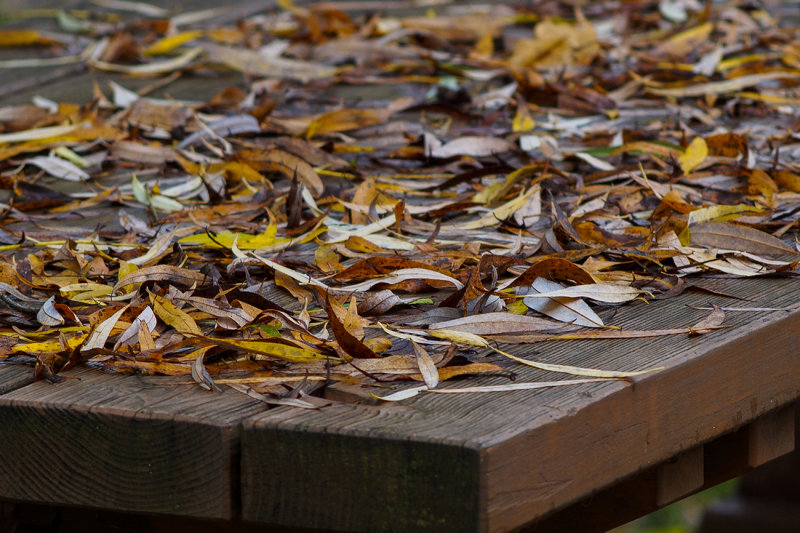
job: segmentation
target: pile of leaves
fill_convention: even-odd
[[[80,363],[116,372],[190,376],[205,389],[229,385],[269,403],[315,408],[322,401],[312,392],[331,383],[380,385],[400,381],[419,382],[387,397],[398,400],[418,393],[522,389],[636,375],[631,373],[535,362],[512,354],[515,343],[698,334],[721,328],[724,315],[718,307],[701,323],[671,330],[622,330],[602,320],[602,308],[678,295],[704,275],[744,277],[796,272],[797,250],[793,243],[800,207],[800,28],[781,22],[781,4],[772,13],[749,1],[701,2],[686,0],[591,2],[528,2],[524,7],[438,4],[422,12],[402,3],[349,2],[297,6],[288,0],[221,25],[222,10],[176,13],[146,4],[98,0],[95,13],[55,12],[60,31],[38,31],[14,25],[0,30],[0,45],[22,57],[0,61],[0,68],[67,65],[151,81],[134,92],[121,77],[95,84],[89,103],[81,105],[34,97],[30,104],[0,106],[0,182],[6,192],[1,231],[0,318],[4,362],[34,364],[37,377],[58,381],[61,372]],[[439,381],[470,374],[510,375],[521,363],[581,379],[462,388],[436,388]],[[187,79],[199,85],[218,78],[234,80],[207,102],[150,95]],[[506,357],[489,361],[478,356],[489,351]]]

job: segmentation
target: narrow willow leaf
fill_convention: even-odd
[[[211,61],[222,64],[250,75],[263,76],[274,78],[293,78],[305,83],[314,79],[329,77],[337,71],[327,66],[316,63],[280,58],[267,58],[257,52],[245,49],[228,47],[209,43],[205,43],[203,47]]]
[[[203,352],[195,360],[191,368],[191,374],[193,379],[203,388],[210,391],[212,390],[219,391],[219,389],[214,382],[204,364],[204,359],[207,352]]]
[[[597,284],[572,286],[555,290],[544,292],[537,294],[528,294],[524,300],[535,298],[587,298],[606,303],[622,303],[630,301],[638,297],[644,292],[629,286],[615,285],[596,283]]]
[[[239,350],[245,352],[282,359],[294,362],[306,362],[320,360],[335,360],[329,354],[309,346],[286,339],[279,338],[257,339],[252,340],[231,338],[227,339],[199,336],[194,338],[198,345],[209,344]]]
[[[61,342],[55,342],[47,341],[45,342],[36,342],[16,345],[11,348],[12,353],[29,353],[34,354],[59,352],[64,349]],[[67,349],[73,349],[81,345],[87,337],[87,333],[66,339]]]
[[[123,346],[134,343],[138,340],[140,330],[142,323],[148,330],[148,332],[152,332],[156,326],[156,317],[152,309],[148,305],[133,321],[129,327],[120,335],[115,344],[113,349],[116,350],[121,346]]]
[[[475,157],[484,157],[515,150],[514,144],[501,138],[495,137],[468,136],[459,138],[437,147],[431,150],[430,156],[438,158],[447,158],[455,156],[464,155]]]
[[[139,266],[146,266],[152,263],[154,263],[169,251],[175,238],[175,231],[167,233],[163,233],[156,238],[150,245],[148,250],[144,255],[128,260],[129,263]]]
[[[539,186],[535,185],[515,198],[494,209],[486,215],[476,220],[452,225],[460,230],[472,230],[492,226],[496,226],[499,222],[507,219],[526,205],[529,199],[540,192]]]
[[[447,345],[451,343],[444,341],[436,341],[427,339],[421,335],[428,332],[421,330],[412,330],[416,333],[408,333],[408,328],[404,331],[397,331],[389,328],[380,322],[376,322],[383,330],[385,332],[391,336],[416,342],[420,344],[426,344]]]
[[[0,143],[7,143],[28,141],[51,138],[69,134],[79,127],[79,125],[72,124],[68,125],[46,127],[26,130],[12,133],[0,134]]]
[[[564,324],[535,317],[504,312],[496,312],[492,313],[484,313],[431,324],[429,330],[446,329],[457,331],[464,331],[478,335],[489,335],[505,333],[560,330],[564,328]]]
[[[146,55],[159,55],[171,52],[173,50],[178,47],[202,36],[203,32],[199,30],[194,30],[177,33],[161,39],[148,46],[143,52]]]
[[[378,400],[391,402],[400,401],[414,397],[421,393],[423,391],[428,390],[427,384],[415,387],[401,390],[385,396],[380,396],[373,394],[371,395]]]
[[[378,284],[394,284],[409,280],[432,280],[445,281],[450,283],[458,289],[462,289],[463,285],[459,280],[445,274],[432,270],[417,268],[409,268],[407,269],[399,269],[384,277],[369,280],[356,284],[340,287],[336,287],[331,290],[350,292],[364,291]]]
[[[104,347],[107,340],[123,313],[128,309],[129,305],[127,305],[122,307],[112,315],[97,326],[90,334],[82,346],[82,350],[89,350]]]
[[[176,148],[183,149],[196,145],[204,139],[215,136],[225,137],[245,133],[256,133],[260,130],[258,121],[252,116],[247,114],[228,116],[208,124],[203,124],[202,128],[184,139]]]
[[[429,331],[428,334],[434,337],[448,340],[457,343],[486,348],[491,348],[488,342],[483,338],[478,335],[467,332],[443,329],[439,329]]]
[[[192,317],[165,298],[151,293],[154,312],[162,321],[182,333],[186,333],[196,335],[200,335],[201,331]]]
[[[792,80],[800,78],[800,74],[786,71],[776,71],[742,76],[727,80],[715,82],[704,83],[681,87],[659,88],[647,88],[647,92],[660,96],[683,97],[697,97],[718,94],[722,94],[739,90],[766,82],[781,79]]]
[[[411,342],[416,356],[417,363],[419,367],[421,375],[426,385],[430,389],[435,389],[439,382],[439,376],[437,368],[428,352],[421,346],[412,340]]]
[[[239,383],[232,383],[228,386],[250,397],[271,405],[288,406],[309,409],[318,409],[318,406],[302,400],[293,398],[273,398],[255,391],[252,387]]]
[[[460,394],[481,393],[508,392],[526,390],[533,390],[565,386],[569,386],[606,381],[606,379],[598,378],[589,378],[587,379],[579,379],[558,381],[538,382],[510,383],[501,385],[481,386],[458,388],[441,388],[433,390],[425,385],[401,390],[385,396],[372,395],[375,399],[392,402],[400,401],[414,397],[424,392],[428,392],[440,394]]]
[[[603,323],[599,316],[580,298],[566,297],[553,297],[539,298],[538,294],[564,290],[562,285],[540,277],[535,279],[530,288],[535,292],[527,294],[523,301],[529,308],[562,322],[588,327],[602,327]]]
[[[331,290],[331,288],[319,281],[315,279],[284,266],[251,252],[252,256],[274,270],[287,276],[302,284],[316,285],[326,290]]]
[[[543,363],[539,362],[531,361],[510,354],[490,345],[487,341],[480,336],[468,333],[445,330],[435,330],[428,333],[433,336],[439,338],[444,338],[460,344],[464,344],[491,349],[513,360],[522,364],[543,370],[581,376],[612,379],[632,377],[663,369],[662,367],[633,372],[613,371],[556,364]]]
[[[778,255],[797,254],[793,248],[776,237],[760,230],[746,226],[721,222],[706,222],[692,225],[689,229],[689,240],[691,245],[728,250],[736,250],[755,254],[773,256]]]
[[[197,47],[188,50],[178,56],[167,60],[135,65],[116,64],[94,59],[90,61],[91,66],[102,71],[121,73],[135,75],[151,75],[168,74],[182,69],[194,61],[202,52],[201,48]]]
[[[78,182],[88,180],[91,176],[73,163],[59,157],[53,156],[38,156],[26,160],[24,164],[30,164],[38,167],[45,171],[49,175],[68,181]]]
[[[543,370],[548,371],[588,377],[612,379],[627,378],[641,375],[661,370],[663,367],[652,368],[639,371],[618,371],[579,367],[569,365],[553,364],[531,361],[525,359],[494,348],[495,351],[521,364]]]
[[[502,392],[525,390],[533,390],[565,386],[570,386],[582,384],[602,382],[607,380],[603,378],[588,378],[586,379],[579,379],[558,381],[511,383],[501,385],[481,386],[458,388],[444,388],[426,391],[435,393],[448,394],[479,393]]]
[[[184,268],[177,267],[172,265],[157,265],[138,269],[122,277],[114,286],[112,291],[116,293],[121,288],[137,283],[142,283],[148,281],[166,281],[186,286],[210,284],[210,281],[205,274]]]

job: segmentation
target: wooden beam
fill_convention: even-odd
[[[790,405],[771,412],[749,424],[749,438],[748,461],[749,466],[754,467],[761,465],[785,454],[792,452],[795,448],[795,405]]]
[[[244,520],[327,530],[392,531],[470,531],[478,521],[478,475],[480,457],[478,451],[445,443],[421,442],[408,435],[398,435],[393,439],[373,438],[355,433],[323,434],[288,425],[281,427],[257,417],[244,425],[242,444],[242,504]],[[382,412],[404,410],[403,406],[370,406],[338,405],[324,410],[330,418],[341,421],[380,417]]]
[[[669,460],[659,467],[657,473],[655,501],[658,507],[662,507],[696,491],[704,486],[704,446],[699,445]]]
[[[660,472],[662,503],[713,479],[727,478],[747,468],[747,431],[736,430],[798,397],[797,379],[800,363],[794,352],[800,330],[800,288],[795,280],[764,279],[702,280],[706,288],[747,299],[753,307],[790,307],[792,312],[730,313],[725,322],[730,328],[699,336],[677,336],[660,339],[539,343],[532,347],[514,346],[517,355],[545,362],[600,368],[633,370],[662,366],[666,369],[641,376],[629,384],[618,381],[542,391],[473,395],[421,395],[399,405],[340,405],[314,412],[277,408],[246,422],[243,429],[243,518],[257,522],[356,531],[375,531],[394,523],[394,530],[503,531],[522,527],[689,450],[689,456]],[[690,311],[686,305],[726,304],[725,297],[688,293],[674,299],[650,302],[645,309],[635,304],[617,310],[612,323],[625,329],[675,328],[701,319],[706,312]],[[718,462],[696,448],[733,432],[739,435],[729,443],[731,461]],[[518,381],[553,380],[557,375],[514,365]],[[407,493],[413,486],[441,488],[417,499]],[[479,379],[480,384],[500,384],[502,377]],[[397,481],[409,470],[408,485]],[[467,482],[477,479],[477,495]],[[692,475],[682,480],[683,467]],[[487,354],[487,361],[504,362]],[[440,387],[460,386],[445,381]],[[656,500],[655,490],[647,495]]]
[[[193,385],[177,385],[175,379],[109,375],[84,368],[62,373],[66,380],[56,385],[40,381],[0,396],[0,419],[4,422],[0,436],[0,454],[3,474],[0,478],[0,499],[209,518],[229,519],[238,512],[238,423],[241,418],[263,411],[264,405],[235,391],[220,393],[206,392]]]

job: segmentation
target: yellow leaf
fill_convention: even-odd
[[[457,343],[480,347],[491,348],[486,340],[479,336],[471,333],[445,329],[429,330],[427,333],[431,336],[451,341]]]
[[[182,310],[178,308],[170,301],[160,296],[151,293],[151,298],[154,313],[165,323],[182,333],[187,333],[196,335],[200,335],[201,331],[192,317]]]
[[[527,105],[523,104],[518,107],[517,112],[513,120],[512,129],[515,132],[524,132],[531,131],[534,127],[536,123],[535,122],[530,115]]]
[[[17,345],[11,348],[12,352],[39,353],[49,353],[62,351],[62,347],[60,342],[36,342],[25,344]],[[67,339],[66,343],[69,348],[73,349],[81,344],[87,336],[89,334],[83,334]]]
[[[12,47],[27,46],[35,44],[53,44],[53,41],[44,37],[37,31],[29,29],[5,29],[0,31],[0,47]]]
[[[705,140],[701,137],[696,137],[689,145],[684,152],[679,158],[680,163],[683,170],[684,174],[688,174],[702,163],[708,155],[708,146]]]
[[[85,282],[67,285],[60,288],[60,293],[65,297],[77,301],[88,301],[104,297],[110,295],[112,288],[111,286],[98,283]]]
[[[236,44],[244,38],[244,33],[239,29],[231,27],[224,28],[213,28],[206,31],[205,34],[208,38],[218,43],[229,44]]]
[[[494,30],[489,30],[483,34],[476,44],[472,55],[479,58],[488,59],[494,54]]]
[[[663,54],[675,57],[681,57],[688,54],[699,44],[708,40],[709,35],[713,29],[713,24],[709,22],[694,27],[679,33],[669,39],[657,48],[657,52]]]
[[[184,44],[202,36],[204,32],[197,30],[193,30],[179,33],[159,40],[152,44],[144,50],[144,55],[158,55],[167,53]]]
[[[136,264],[128,262],[121,262],[118,273],[118,281],[139,268]],[[134,290],[134,286],[130,285],[123,288],[123,293],[129,293]]]
[[[498,225],[498,221],[506,220],[523,207],[533,195],[540,191],[539,185],[535,185],[526,191],[520,193],[520,195],[506,203],[498,207],[479,219],[455,225],[461,230],[472,230],[490,226]]]
[[[294,362],[305,362],[319,360],[332,359],[329,354],[315,350],[311,347],[298,346],[285,339],[278,338],[259,340],[231,339],[221,339],[206,337],[199,337],[198,341],[208,342],[225,347],[230,347],[255,354],[274,357]]]
[[[800,176],[787,170],[777,170],[773,172],[773,179],[776,184],[785,189],[796,193],[800,193]]]
[[[638,151],[653,155],[657,155],[664,158],[677,157],[681,157],[681,152],[673,148],[660,144],[644,141],[633,141],[615,149],[612,153],[612,155],[616,155],[633,151]]]
[[[762,213],[762,209],[744,204],[739,204],[735,205],[716,205],[692,211],[689,215],[689,225],[705,222],[724,222],[732,220],[745,215]]]
[[[241,162],[229,161],[224,164],[225,170],[234,176],[244,179],[256,182],[262,182],[266,181],[269,183],[264,176],[249,165]]]
[[[372,109],[341,109],[324,113],[316,117],[308,127],[306,134],[306,138],[310,139],[316,136],[334,132],[340,132],[352,130],[368,126],[379,124],[386,119],[383,115]]]

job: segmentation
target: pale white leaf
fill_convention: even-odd
[[[64,323],[64,318],[54,306],[55,298],[56,297],[52,296],[46,300],[40,309],[37,314],[37,321],[44,326],[51,327],[57,326]]]
[[[525,390],[534,390],[539,389],[599,382],[608,381],[606,378],[587,378],[585,379],[579,379],[558,381],[511,383],[500,385],[480,386],[460,388],[454,388],[430,390],[428,392],[447,394],[476,393],[503,392]]]
[[[602,327],[603,323],[599,316],[580,298],[562,297],[554,297],[540,298],[531,296],[543,293],[561,290],[565,287],[555,282],[539,277],[533,283],[523,302],[530,308],[559,321],[587,327]]]
[[[378,396],[373,394],[372,396],[377,399],[383,401],[399,401],[414,397],[418,395],[419,393],[428,389],[427,385],[424,385],[398,391],[385,396]]]
[[[51,176],[68,181],[78,182],[89,179],[90,175],[72,163],[56,156],[49,155],[47,156],[39,156],[28,159],[24,163],[39,167]]]
[[[606,303],[623,303],[634,299],[644,292],[629,286],[625,286],[608,284],[588,284],[568,287],[535,294],[529,294],[525,298],[556,298],[562,297],[571,298],[587,298]]]
[[[593,167],[599,170],[606,171],[611,171],[615,170],[615,167],[609,163],[598,158],[588,153],[584,152],[575,152],[573,155],[584,161]]]
[[[42,139],[61,136],[69,133],[80,126],[72,124],[71,125],[55,126],[30,129],[18,132],[0,134],[0,143],[8,143]]]
[[[157,322],[156,317],[149,305],[148,305],[133,321],[129,327],[120,335],[114,347],[115,350],[122,346],[135,343],[138,338],[139,331],[141,327],[141,323],[144,323],[150,332],[154,330]]]
[[[245,133],[257,133],[260,127],[257,119],[251,115],[247,114],[239,114],[241,115],[228,116],[207,125],[203,128],[193,133],[183,140],[176,148],[183,149],[195,145],[205,138],[211,137],[215,135],[223,137]]]
[[[111,316],[99,324],[91,333],[82,346],[82,350],[89,350],[97,348],[103,348],[111,332],[122,315],[128,308],[129,304],[122,307]]]
[[[435,271],[422,268],[409,268],[405,269],[399,269],[384,277],[370,279],[363,282],[348,286],[331,288],[334,290],[347,292],[364,291],[380,283],[393,284],[413,279],[424,280],[434,280],[445,281],[454,285],[457,289],[461,289],[463,285],[459,280],[451,276]]]
[[[433,148],[429,155],[436,158],[447,158],[462,155],[474,157],[484,157],[515,150],[514,144],[504,139],[495,137],[473,136],[465,136],[449,142],[441,146]]]
[[[413,340],[411,342],[415,352],[417,363],[419,367],[422,378],[428,388],[433,389],[439,384],[439,374],[435,364],[431,357],[425,349]]]

